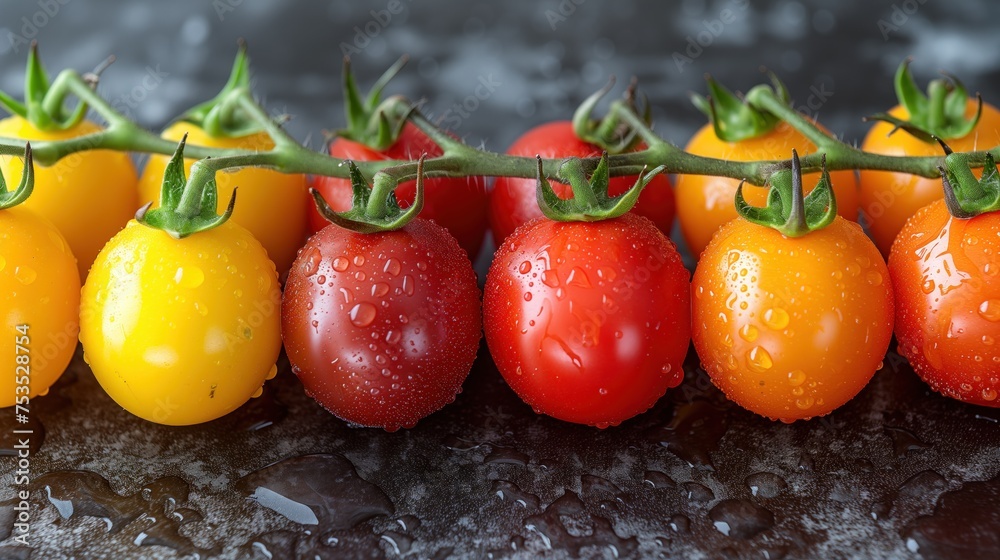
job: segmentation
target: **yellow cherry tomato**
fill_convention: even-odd
[[[310,203],[306,178],[302,175],[283,174],[273,170],[258,168],[244,168],[233,171],[224,171],[216,174],[219,196],[218,209],[220,213],[224,210],[234,187],[239,187],[237,202],[231,219],[249,230],[262,244],[283,278],[286,274],[298,250],[304,243],[307,232],[307,210]],[[273,141],[263,132],[237,138],[216,138],[210,136],[197,126],[187,122],[177,122],[166,129],[161,136],[177,142],[187,133],[189,144],[219,148],[237,148],[263,151],[273,148]],[[163,175],[170,156],[152,155],[139,182],[141,205],[153,200],[154,208],[158,206]],[[187,158],[185,162],[185,172],[188,176],[195,159]]]
[[[24,403],[24,397],[29,398],[46,393],[67,367],[74,353],[79,325],[80,282],[75,259],[65,239],[53,224],[22,205],[0,210],[0,310],[3,316],[0,349],[0,359],[8,370],[0,378],[0,408]]]
[[[131,413],[154,422],[171,425],[188,425],[213,420],[234,410],[260,391],[264,380],[276,372],[274,365],[280,350],[280,290],[276,271],[260,243],[244,228],[230,221],[214,229],[177,239],[133,220],[105,246],[99,255],[82,290],[81,335],[85,357],[101,385],[116,402]]]
[[[127,153],[105,150],[93,150],[74,153],[48,167],[35,164],[35,185],[32,195],[21,205],[34,211],[52,222],[65,237],[77,261],[80,279],[85,279],[90,266],[103,245],[133,217],[139,206],[135,191],[137,179],[136,171]],[[101,131],[101,127],[91,121],[84,121],[72,128],[62,131],[40,131],[19,115],[0,120],[0,136],[33,141],[52,141],[65,140]],[[1,156],[0,169],[5,177],[21,177],[24,162],[20,157]]]

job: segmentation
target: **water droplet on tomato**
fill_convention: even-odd
[[[255,392],[251,395],[251,398],[256,398],[260,397],[263,393],[263,386],[257,388]]]
[[[194,306],[197,312],[202,316],[207,316],[208,312],[208,308],[205,304],[198,302],[194,302]]]
[[[598,268],[597,273],[597,277],[608,282],[614,282],[617,275],[614,269],[607,267]]]
[[[350,321],[357,327],[366,327],[372,324],[375,319],[377,312],[376,308],[372,304],[365,302],[361,302],[352,307],[349,313]]]
[[[305,276],[312,276],[317,272],[322,259],[322,256],[319,250],[315,247],[308,247],[300,257],[301,261],[300,269]],[[334,266],[336,267],[337,260],[334,260]]]
[[[542,272],[541,281],[547,286],[551,288],[555,288],[559,287],[560,281],[556,270],[546,270]]]
[[[601,396],[605,396],[608,394],[608,390],[607,389],[602,387],[603,388],[599,388],[598,391]]]
[[[527,274],[531,271],[532,267],[531,262],[526,260],[520,263],[518,270],[521,274]]]
[[[800,398],[795,401],[796,407],[802,410],[806,410],[810,408],[814,405],[815,401],[813,397],[807,397],[809,396]]]
[[[788,382],[792,387],[796,387],[801,385],[805,382],[807,377],[804,371],[800,370],[795,370],[788,373]]]
[[[788,326],[790,318],[787,312],[781,308],[770,308],[765,311],[763,317],[764,323],[770,328],[776,330],[781,330]]]
[[[381,297],[385,296],[388,292],[389,288],[388,284],[380,282],[373,285],[371,289],[371,293],[373,297]]]
[[[14,275],[18,281],[25,285],[30,285],[37,279],[37,272],[33,268],[26,266],[19,266],[15,268]]]
[[[402,290],[404,294],[408,296],[412,296],[414,292],[415,286],[414,287],[415,282],[413,278],[409,275],[404,275],[402,283]]]
[[[759,330],[752,325],[748,323],[743,326],[739,331],[739,334],[741,338],[748,342],[753,342],[757,339],[759,334]]]
[[[879,272],[875,271],[869,271],[866,275],[866,280],[869,285],[876,286],[880,286],[883,281],[883,277]]]
[[[350,264],[348,259],[342,256],[337,256],[332,262],[332,266],[335,271],[339,272],[343,272],[348,269]],[[310,275],[316,272],[313,269],[312,273],[306,273]],[[318,259],[317,261],[317,269],[318,267]],[[314,250],[311,247],[310,250]],[[318,250],[315,252],[318,254]]]
[[[934,279],[926,278],[922,284],[921,289],[925,294],[929,294],[933,292],[936,286]]]
[[[316,279],[317,284],[321,286],[326,283],[327,279],[325,275],[319,275]]]
[[[415,266],[419,269],[417,270],[423,271],[427,270],[427,265],[426,263],[422,261],[418,261]]]
[[[524,302],[525,301],[530,301],[532,300],[532,296],[531,292],[525,292],[523,295]]]
[[[992,263],[987,263],[983,269],[984,274],[991,276],[997,276],[998,273],[1000,273],[1000,267]]]
[[[264,378],[267,380],[273,379],[276,375],[278,370],[276,363],[275,365],[272,365],[266,377]]]
[[[365,257],[362,255],[356,255],[353,259],[353,263],[357,266],[363,266],[366,261]]]
[[[579,267],[574,267],[570,272],[566,280],[567,284],[578,286],[584,288],[591,288],[592,285],[585,271]]]
[[[992,322],[1000,321],[1000,300],[994,299],[990,299],[982,302],[978,309],[979,314],[985,319]]]
[[[400,331],[388,330],[385,336],[385,341],[390,344],[394,344],[398,343],[401,337]]]
[[[992,401],[996,400],[998,395],[997,391],[991,388],[984,388],[982,391],[982,398],[986,401]]]
[[[760,346],[755,346],[747,353],[747,362],[750,369],[756,372],[761,373],[768,371],[773,365],[773,360],[767,350]]]
[[[1,271],[5,268],[6,264],[6,260],[1,254],[0,257],[0,271]]]
[[[984,345],[991,346],[995,344],[995,340],[992,336],[988,335],[983,335],[981,339]]]

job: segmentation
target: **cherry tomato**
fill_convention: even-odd
[[[900,353],[907,358],[919,376],[937,392],[965,402],[994,407],[1000,406],[1000,350],[997,345],[1000,341],[1000,212],[986,213],[971,219],[959,219],[951,217],[943,200],[938,200],[921,210],[907,221],[892,247],[889,259],[889,268],[896,296],[896,335]]]
[[[55,226],[22,204],[0,211],[0,307],[3,311],[3,328],[7,340],[0,347],[0,359],[9,368],[0,382],[0,408],[24,403],[24,399],[44,394],[61,375],[69,363],[75,351],[79,322],[80,282],[76,261],[65,239]]]
[[[140,206],[136,194],[136,171],[127,153],[105,150],[92,150],[71,154],[48,168],[35,164],[35,184],[33,193],[23,205],[51,221],[65,237],[72,252],[76,256],[79,276],[83,280],[102,246],[131,219]],[[60,141],[98,132],[102,129],[92,122],[84,121],[72,128],[62,131],[40,131],[19,115],[0,120],[0,136],[35,141]],[[23,170],[23,159],[16,157],[0,156],[0,169],[5,177],[20,177]]]
[[[540,217],[517,229],[498,249],[486,280],[484,303],[486,341],[498,369],[512,389],[537,412],[563,420],[600,427],[615,425],[649,409],[669,388],[677,386],[683,379],[682,363],[690,343],[690,307],[689,276],[673,244],[647,219],[630,213],[618,218],[596,222],[556,222]]]
[[[82,290],[81,334],[85,357],[100,384],[117,403],[135,415],[160,424],[187,425],[210,421],[234,410],[253,396],[259,395],[265,379],[276,374],[275,362],[280,351],[280,291],[277,274],[263,247],[247,230],[231,221],[210,230],[177,239],[133,220],[102,249]]]
[[[476,277],[466,253],[443,227],[419,217],[397,231],[361,235],[331,225],[312,236],[300,253],[288,277],[283,301],[282,324],[286,353],[306,392],[334,415],[353,424],[394,430],[415,425],[418,421],[454,400],[471,368],[481,337],[481,310]]]
[[[887,257],[894,240],[908,218],[930,203],[943,198],[940,178],[928,178],[902,173],[879,171],[860,171],[860,197],[861,209],[871,235],[883,255]],[[926,143],[903,131],[898,131],[890,135],[894,125],[883,122],[876,122],[866,136],[861,146],[863,150],[874,153],[897,156],[942,156],[941,147],[936,143]],[[1000,111],[984,102],[980,120],[974,129],[963,138],[944,139],[954,151],[969,151],[992,148],[1000,139]],[[889,111],[891,115],[904,120],[910,116],[905,108],[898,106]],[[969,101],[966,113],[969,118],[975,114],[976,102]],[[976,170],[977,177],[982,171]]]
[[[536,180],[510,177],[498,177],[494,184],[489,203],[489,218],[491,230],[498,245],[520,225],[543,215],[536,201]],[[530,130],[515,141],[506,152],[510,155],[533,157],[540,154],[543,158],[562,158],[574,156],[582,158],[599,157],[602,152],[600,147],[580,140],[573,131],[572,123],[568,121],[559,121],[541,125]],[[673,224],[675,210],[674,194],[667,175],[659,174],[646,186],[632,211],[648,218],[668,237]],[[611,177],[608,191],[611,196],[621,195],[635,184],[637,176]],[[572,193],[569,185],[551,181],[551,186],[558,196],[565,199],[570,198]]]
[[[439,177],[426,179],[424,205],[419,216],[440,223],[455,237],[472,260],[476,258],[485,237],[487,197],[484,179],[480,177],[455,178]],[[355,161],[377,161],[389,159],[416,160],[426,152],[428,159],[441,155],[442,151],[437,145],[414,125],[407,123],[397,141],[385,151],[380,152],[358,143],[340,137],[332,142],[329,149],[332,156]],[[319,191],[334,211],[345,211],[351,208],[353,192],[349,179],[318,176],[312,179],[312,187]],[[400,183],[394,192],[401,207],[405,208],[412,204],[415,193],[415,181]],[[329,224],[310,202],[309,219],[311,231],[318,232]]]
[[[693,277],[693,340],[696,351],[713,382],[734,402],[757,414],[787,422],[824,415],[849,401],[865,386],[881,364],[893,332],[893,297],[888,271],[878,251],[857,224],[837,217],[830,225],[799,238],[788,238],[776,231],[737,218],[721,228],[704,252]]]
[[[700,255],[719,228],[738,216],[733,202],[740,180],[723,177],[692,175],[678,175],[676,184],[678,217],[685,242],[692,255]],[[793,149],[803,155],[815,151],[815,145],[787,124],[782,122],[769,132],[761,136],[733,143],[720,140],[710,124],[702,127],[688,143],[686,150],[691,154],[735,161],[786,159]],[[830,172],[840,216],[852,221],[857,219],[858,195],[854,171],[847,170]],[[767,189],[747,185],[743,192],[747,202],[755,206],[765,206]],[[807,181],[806,194],[815,187],[815,181]]]
[[[215,174],[219,195],[218,212],[222,212],[229,201],[229,194],[238,186],[238,196],[232,220],[249,230],[262,244],[282,277],[286,274],[298,250],[304,242],[307,232],[305,205],[313,200],[308,195],[306,178],[302,175],[283,174],[274,170],[258,168],[244,168]],[[273,141],[263,132],[237,138],[211,137],[195,125],[185,122],[177,122],[168,127],[162,134],[163,138],[178,142],[187,132],[189,144],[219,148],[238,148],[264,151],[273,148]],[[160,190],[166,165],[170,158],[164,155],[152,155],[147,164],[139,183],[140,198],[143,203],[154,201],[154,208],[159,205]],[[185,172],[188,176],[196,159],[185,158]]]

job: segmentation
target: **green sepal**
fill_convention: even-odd
[[[398,181],[390,175],[382,171],[376,173],[371,184],[367,180],[353,161],[347,160],[353,192],[351,209],[341,212],[334,211],[320,193],[315,189],[309,189],[319,212],[325,219],[342,228],[364,234],[390,231],[400,229],[418,216],[424,205],[424,176],[423,169],[425,156],[421,156],[418,162],[414,203],[404,211],[399,205],[393,190],[398,186]],[[378,200],[376,198],[384,195],[384,199]]]
[[[947,140],[961,138],[971,133],[981,119],[983,104],[981,96],[977,94],[977,113],[971,118],[965,117],[967,103],[969,96],[965,86],[956,77],[943,73],[944,79],[932,80],[929,84],[926,96],[918,87],[909,68],[910,58],[902,62],[895,75],[894,85],[899,104],[909,112],[909,119],[901,119],[886,113],[879,113],[864,119],[883,121],[895,125],[890,134],[902,129],[924,142],[933,143],[935,137]]]
[[[187,110],[177,120],[194,124],[206,132],[211,138],[239,138],[260,132],[265,129],[261,123],[234,104],[239,91],[250,91],[250,67],[246,41],[241,39],[238,43],[238,50],[227,82],[218,94],[213,98]]]
[[[692,103],[708,117],[717,137],[728,142],[737,142],[761,136],[773,130],[781,122],[779,118],[765,111],[758,109],[736,95],[713,79],[709,74],[705,76],[709,91],[707,98],[695,93],[690,94]],[[773,89],[780,100],[786,104],[790,103],[788,90],[775,74],[770,73]],[[765,88],[770,86],[758,85]]]
[[[571,199],[560,199],[545,176],[541,157],[537,157],[537,177],[536,200],[544,216],[555,221],[583,221],[588,222],[604,220],[619,217],[633,208],[643,190],[655,176],[667,168],[661,165],[648,172],[644,169],[638,176],[635,184],[622,194],[612,197],[608,194],[610,175],[607,152],[604,152],[597,166],[588,180],[585,175],[582,160],[578,158],[568,158],[560,167],[561,178],[571,185],[574,195]]]
[[[351,71],[349,57],[344,56],[343,67],[343,92],[345,103],[346,128],[335,131],[335,135],[367,146],[377,151],[384,151],[397,141],[407,121],[408,111],[403,114],[395,109],[403,100],[398,97],[392,97],[382,102],[381,95],[385,87],[407,62],[409,58],[404,55],[385,71],[372,87],[366,99],[363,99]]]
[[[637,131],[617,117],[613,109],[602,119],[591,118],[598,102],[611,90],[615,83],[615,78],[611,77],[608,84],[584,100],[575,112],[572,121],[574,133],[580,140],[599,147],[610,154],[618,154],[632,151],[639,143],[641,139]],[[612,104],[624,105],[619,109],[630,111],[638,115],[647,126],[651,125],[652,120],[651,107],[644,95],[641,112],[636,105],[636,82],[634,78],[621,100],[616,101]]]
[[[743,182],[738,186],[735,198],[737,213],[746,220],[759,225],[777,230],[787,237],[800,237],[828,226],[837,217],[837,206],[829,173],[823,155],[821,177],[816,187],[805,197],[803,188],[801,166],[797,152],[793,150],[791,169],[779,171],[771,176],[767,202],[765,207],[756,207],[749,204],[743,196]]]
[[[50,89],[50,81],[38,54],[37,41],[32,41],[28,54],[25,75],[24,103],[20,102],[4,92],[0,92],[0,105],[11,114],[25,118],[36,130],[47,131],[68,130],[83,122],[88,106],[80,101],[68,115],[62,102],[47,107],[45,101]]]
[[[8,191],[6,182],[1,172],[0,174],[0,210],[11,208],[27,200],[34,188],[34,171],[32,151],[29,143],[25,143],[24,163],[21,180],[17,188],[13,191]]]
[[[233,190],[227,208],[221,216],[216,213],[218,201],[217,186],[214,177],[200,186],[197,200],[190,210],[184,210],[182,203],[185,191],[189,188],[184,169],[184,158],[183,153],[186,143],[186,133],[166,167],[160,193],[160,207],[151,210],[152,200],[144,206],[135,214],[135,219],[146,226],[162,230],[174,237],[179,239],[220,226],[230,218],[235,207],[237,188]]]
[[[968,154],[951,153],[945,157],[945,166],[938,168],[942,178],[945,201],[949,211],[955,218],[968,219],[983,214],[1000,210],[1000,177],[993,154],[987,151],[981,178],[976,178],[968,162]]]

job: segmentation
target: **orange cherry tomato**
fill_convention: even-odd
[[[860,199],[862,215],[867,223],[871,235],[882,254],[887,257],[896,236],[908,219],[921,208],[944,197],[940,178],[928,178],[902,173],[882,171],[860,171]],[[941,147],[936,143],[926,143],[903,131],[898,131],[890,135],[894,125],[878,121],[869,131],[862,144],[862,150],[879,154],[899,156],[939,156],[943,154]],[[965,151],[989,149],[1000,143],[1000,111],[984,102],[980,122],[967,136],[945,140],[954,151]],[[909,113],[904,107],[896,106],[888,112],[899,119],[909,119]],[[970,101],[966,113],[969,118],[976,113],[976,101]],[[975,170],[978,177],[981,171]]]
[[[893,296],[888,270],[878,251],[857,224],[837,217],[829,226],[798,238],[787,238],[777,231],[737,218],[721,228],[702,255],[693,278],[693,343],[705,370],[727,397],[745,408],[769,418],[788,422],[827,414],[857,395],[879,367],[891,340],[893,323]]]
[[[692,255],[699,256],[719,228],[737,217],[734,199],[739,180],[723,177],[692,175],[678,175],[676,183],[677,214],[683,236]],[[816,151],[815,146],[801,134],[785,123],[779,123],[773,130],[761,136],[737,142],[727,142],[718,138],[712,126],[708,124],[701,128],[688,143],[686,150],[692,154],[735,161],[745,161],[775,159],[787,159],[794,148],[801,156]],[[858,201],[856,181],[852,170],[830,172],[840,216],[852,221],[856,220]],[[747,203],[757,206],[765,206],[767,188],[748,186],[743,189]],[[811,191],[816,181],[807,181],[806,193]]]

